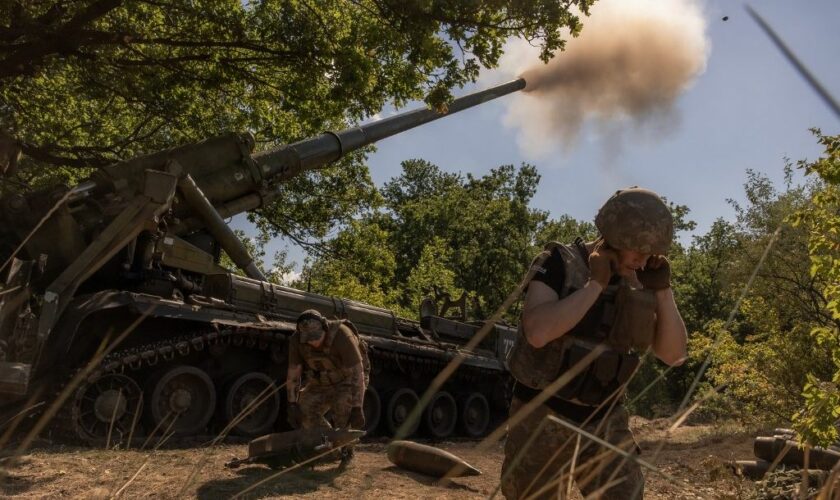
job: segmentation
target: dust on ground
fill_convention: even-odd
[[[246,444],[204,448],[170,449],[150,452],[90,449],[51,445],[35,449],[6,470],[0,486],[0,496],[19,498],[108,498],[118,495],[122,498],[187,498],[214,499],[231,498],[256,483],[278,473],[263,466],[244,466],[238,469],[227,469],[223,465],[232,458],[246,456]],[[360,444],[352,464],[341,473],[335,464],[318,465],[313,469],[299,469],[284,474],[249,492],[246,498],[391,499],[411,498],[446,499],[487,498],[498,485],[503,454],[501,442],[487,452],[477,452],[475,441],[447,441],[436,445],[459,456],[484,472],[481,476],[456,479],[446,486],[439,485],[435,479],[398,469],[389,462],[385,453],[385,441]],[[669,434],[667,421],[634,418],[631,423],[643,452],[642,457],[677,481],[646,471],[646,499],[706,498],[721,499],[747,499],[755,489],[753,483],[733,476],[724,465],[727,460],[751,458],[753,436],[734,426],[696,425],[683,427]]]

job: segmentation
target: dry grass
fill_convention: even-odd
[[[408,498],[486,498],[497,485],[503,456],[501,443],[494,445],[488,454],[475,451],[476,442],[444,442],[441,447],[460,456],[484,472],[482,476],[456,479],[447,487],[439,486],[435,480],[397,469],[387,461],[384,441],[358,445],[356,458],[347,470],[339,472],[334,464],[327,464],[286,474],[249,494],[247,498],[277,498],[287,496],[324,499],[353,498],[361,499]],[[666,436],[667,422],[633,419],[633,425],[646,459],[678,480],[676,484],[654,474],[647,474],[646,499],[703,498],[735,499],[748,498],[753,484],[733,477],[722,464],[727,460],[747,458],[751,455],[752,436],[733,426],[688,426],[679,428],[665,442],[662,452],[655,458],[652,454]],[[20,498],[68,497],[73,498],[108,498],[124,485],[148,458],[150,452],[128,451],[111,451],[53,446],[43,446],[32,450],[13,467],[0,485],[0,496]],[[159,450],[137,477],[122,493],[121,498],[176,498],[198,460],[207,460],[186,492],[186,497],[206,499],[228,498],[275,472],[259,465],[230,470],[223,467],[233,456],[242,457],[246,451],[245,445],[223,445],[212,449],[199,448]]]

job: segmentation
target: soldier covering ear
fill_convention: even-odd
[[[557,491],[558,474],[569,470],[569,464],[595,471],[589,481],[579,485],[584,497],[595,494],[604,499],[630,499],[643,497],[644,479],[637,463],[617,455],[604,456],[603,448],[585,444],[579,447],[569,446],[577,434],[547,417],[570,421],[631,454],[638,450],[628,425],[628,414],[622,404],[624,388],[641,362],[639,354],[650,349],[667,364],[678,364],[685,355],[686,331],[670,290],[670,269],[665,257],[673,237],[673,220],[667,206],[655,192],[635,187],[617,192],[600,209],[594,221],[602,237],[587,244],[579,238],[572,244],[549,243],[550,254],[528,286],[519,331],[507,362],[515,382],[509,414],[515,415],[569,370],[578,373],[517,424],[510,427],[505,447],[502,490],[507,499],[526,497],[553,498]],[[591,365],[577,366],[584,359],[593,358]],[[537,442],[531,439],[537,428],[541,433]]]

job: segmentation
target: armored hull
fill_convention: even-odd
[[[422,413],[419,421],[407,424],[407,437],[417,433],[439,439],[454,435],[479,437],[506,412],[510,379],[503,362],[516,330],[507,325],[496,325],[478,348],[466,352],[462,347],[481,326],[433,316],[414,321],[395,316],[391,311],[349,300],[311,293],[229,274],[211,289],[212,295],[191,294],[182,299],[167,299],[146,293],[110,290],[78,297],[67,310],[68,318],[53,335],[71,349],[57,360],[43,383],[57,394],[70,382],[66,374],[79,373],[84,375],[56,421],[56,431],[95,444],[132,440],[137,445],[150,435],[204,436],[227,432],[244,436],[255,436],[288,429],[284,416],[288,341],[294,330],[295,317],[305,309],[317,308],[326,316],[353,320],[368,347],[372,370],[364,405],[368,434],[395,435],[437,373],[456,356],[464,357],[460,367]],[[91,354],[105,337],[112,339],[125,336],[116,348],[98,361]]]
[[[229,134],[131,159],[101,169],[75,187],[56,185],[34,193],[17,193],[0,198],[0,418],[14,429],[28,409],[61,406],[52,429],[89,442],[137,444],[153,436],[256,435],[285,430],[285,381],[289,338],[299,312],[313,308],[330,318],[347,318],[355,324],[368,347],[373,372],[364,404],[369,430],[406,437],[420,431],[434,438],[482,435],[506,409],[510,380],[503,360],[516,332],[511,326],[493,325],[488,335],[467,352],[464,348],[482,326],[482,322],[466,323],[463,304],[458,322],[427,302],[418,321],[397,317],[392,311],[340,298],[310,293],[269,283],[224,219],[275,201],[277,185],[303,172],[324,167],[349,152],[446,115],[422,108],[342,131],[327,133],[256,154],[251,134]],[[522,79],[455,99],[448,108],[449,115],[525,87]],[[418,419],[408,419],[420,396],[444,366],[457,357],[462,361],[457,371],[431,398]],[[247,277],[234,274],[219,265],[222,250]]]

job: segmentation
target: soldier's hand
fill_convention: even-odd
[[[659,255],[653,255],[648,260],[644,268],[636,272],[639,282],[643,285],[645,289],[658,290],[666,289],[670,287],[670,279],[671,275],[669,262],[665,256]]]
[[[296,429],[301,427],[302,421],[302,412],[298,403],[290,403],[287,408],[287,421],[292,427]]]
[[[365,426],[365,418],[364,413],[362,407],[353,407],[350,412],[349,423],[350,428],[358,430],[363,430]]]
[[[591,279],[598,282],[603,288],[607,287],[612,276],[614,267],[617,267],[618,257],[616,251],[608,247],[603,242],[596,245],[589,257],[589,263]]]

